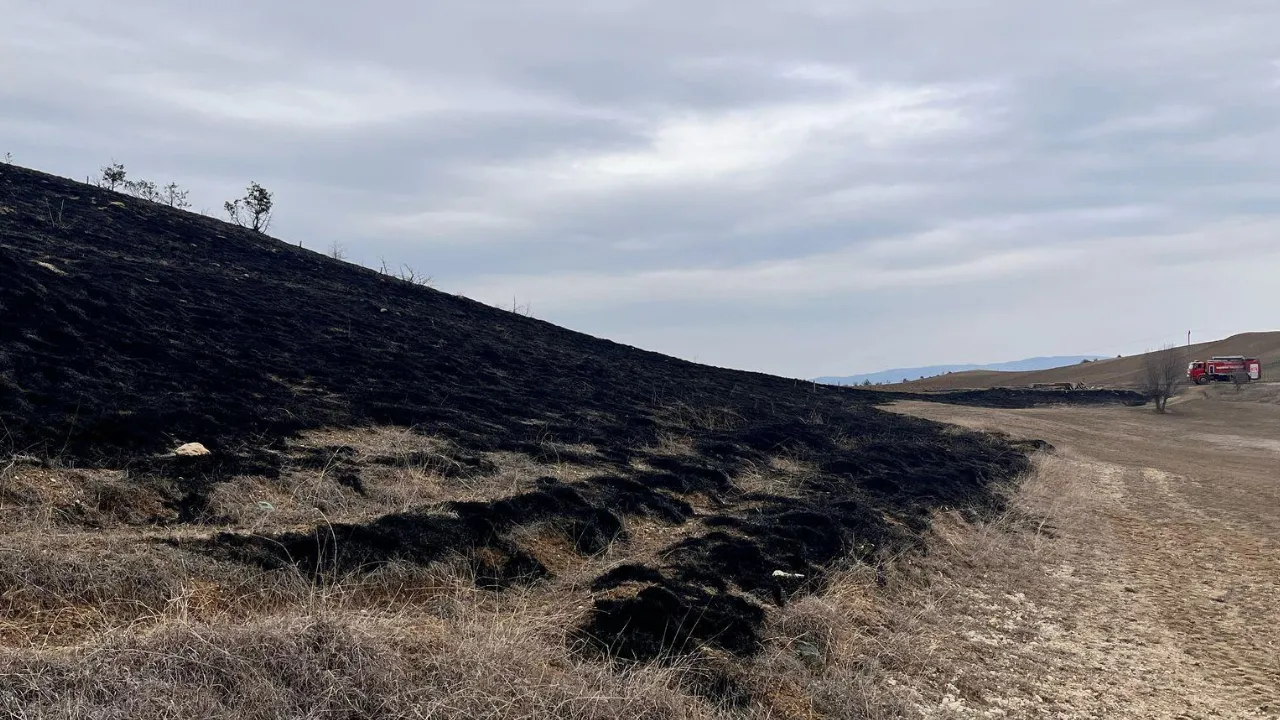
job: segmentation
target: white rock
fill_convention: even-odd
[[[174,455],[181,456],[202,456],[212,454],[203,444],[196,442],[184,444],[174,450]]]

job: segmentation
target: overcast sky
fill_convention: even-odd
[[[735,0],[694,2],[626,0],[500,0],[331,2],[0,0],[0,149],[20,164],[80,179],[114,158],[134,175],[189,186],[196,209],[214,212],[253,179],[274,191],[278,208],[272,235],[319,250],[340,241],[353,262],[407,264],[436,278],[437,287],[494,304],[529,303],[535,316],[599,336],[708,363],[806,377],[948,362],[986,362],[1049,354],[1128,354],[1168,343],[1280,326],[1280,3],[1275,0],[1077,0],[1051,3],[1020,0]]]

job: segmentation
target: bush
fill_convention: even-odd
[[[125,185],[127,174],[125,168],[121,163],[113,162],[111,165],[102,167],[100,178],[96,185],[111,190],[115,190]]]
[[[189,193],[174,182],[162,187],[151,181],[143,179],[137,180],[128,180],[126,170],[122,163],[114,162],[110,165],[103,167],[99,178],[94,184],[99,187],[111,190],[118,190],[138,198],[180,209],[185,209],[191,206],[187,199]]]
[[[247,227],[256,232],[264,232],[269,227],[273,209],[273,198],[272,194],[256,182],[252,182],[248,185],[245,197],[224,203],[224,208],[232,222],[243,227]]]

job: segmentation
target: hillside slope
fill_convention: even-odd
[[[428,564],[458,552],[484,551],[479,575],[499,585],[548,575],[547,564],[514,538],[522,527],[551,525],[586,556],[626,539],[629,516],[702,527],[671,546],[662,565],[605,573],[596,581],[599,593],[626,586],[630,591],[601,600],[587,627],[626,655],[654,656],[672,641],[664,629],[671,616],[696,611],[705,621],[689,635],[746,653],[757,645],[758,601],[780,591],[773,570],[814,577],[854,546],[879,555],[909,542],[938,505],[990,505],[990,488],[1026,469],[1024,452],[990,437],[949,435],[933,424],[880,412],[870,405],[875,396],[757,374],[709,368],[608,342],[346,264],[218,221],[12,166],[0,168],[0,416],[14,452],[128,470],[130,483],[157,496],[151,522],[225,523],[215,508],[226,484],[244,475],[278,477],[292,465],[329,469],[356,494],[374,473],[344,444],[301,450],[289,443],[300,431],[334,427],[406,426],[441,449],[413,456],[438,468],[469,467],[481,475],[503,457],[556,458],[560,474],[519,477],[502,493],[280,533],[225,533],[183,546],[227,560],[275,568],[296,565],[313,574],[356,571],[394,560]],[[800,483],[777,493],[754,495],[742,489],[742,475],[780,455],[808,467]],[[175,457],[166,452],[187,441],[204,443],[211,456]],[[658,450],[676,437],[693,451],[679,458]],[[567,473],[565,462],[588,471]]]
[[[986,364],[962,364],[929,366],[906,368],[897,368],[864,374],[845,376],[829,376],[814,378],[814,382],[839,385],[856,385],[866,381],[873,383],[899,383],[902,379],[927,378],[950,373],[976,371],[1017,372],[1026,372],[1058,368],[1080,363],[1084,360],[1092,361],[1098,359],[1096,356],[1052,356],[1029,358],[1021,360]]]
[[[299,578],[325,586],[372,573],[388,582],[381,595],[402,603],[401,569],[462,562],[473,581],[484,588],[553,587],[558,605],[574,609],[572,643],[624,658],[647,659],[705,650],[742,656],[759,653],[770,609],[822,588],[831,568],[855,560],[877,564],[916,545],[941,507],[982,514],[1002,507],[1001,489],[1027,469],[1031,444],[962,431],[876,409],[888,396],[693,364],[587,336],[340,262],[225,223],[14,166],[0,166],[0,417],[5,433],[0,466],[0,597],[6,598],[0,636],[84,649],[101,633],[165,621],[175,602],[233,624],[262,610],[275,584]],[[183,442],[202,442],[212,453],[187,457],[171,452]],[[93,620],[69,626],[59,620],[70,612]]]
[[[1082,383],[1090,387],[1131,388],[1140,384],[1144,355],[1121,357],[1041,371],[1013,372],[974,371],[957,373],[897,384],[893,388],[911,391],[940,391],[970,388],[1012,387],[1028,386],[1033,383],[1066,382]],[[1192,358],[1206,358],[1219,355],[1246,355],[1262,358],[1264,380],[1280,379],[1280,331],[1244,333],[1220,340],[1190,345],[1190,350],[1184,350]]]

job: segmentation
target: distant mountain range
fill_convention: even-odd
[[[880,383],[894,383],[957,372],[977,370],[1018,372],[1052,369],[1081,363],[1086,360],[1092,361],[1103,358],[1096,356],[1054,356],[1050,357],[1037,357],[1014,361],[988,364],[966,364],[942,365],[908,368],[897,368],[871,373],[838,377],[831,376],[815,378],[814,382],[837,385],[859,385],[867,381],[873,384]]]

